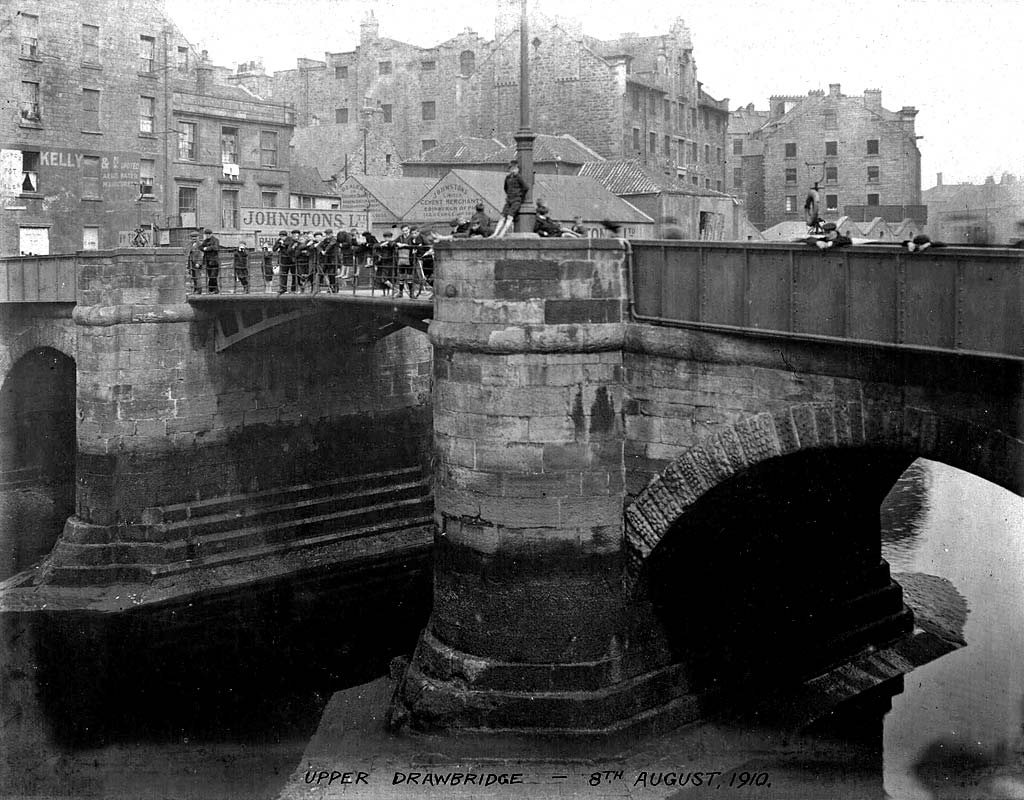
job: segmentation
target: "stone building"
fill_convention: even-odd
[[[229,79],[275,100],[293,102],[297,109],[294,162],[315,165],[326,175],[358,172],[367,161],[367,174],[397,175],[401,163],[464,135],[509,142],[519,126],[519,3],[515,0],[498,0],[494,41],[467,30],[432,48],[421,48],[381,36],[372,13],[361,24],[359,45],[350,52],[326,53],[323,60],[299,59],[296,69],[276,73],[270,81],[257,65],[247,64]],[[650,37],[628,35],[607,42],[584,36],[577,22],[547,17],[530,4],[530,126],[536,133],[569,134],[603,157],[635,157],[650,167],[684,177],[693,186],[723,191],[728,102],[710,97],[697,79],[691,35],[681,20],[673,23],[668,34]]]
[[[129,245],[136,227],[149,228],[150,240],[165,239],[167,228],[201,225],[228,229],[246,203],[258,206],[263,184],[287,200],[287,153],[292,126],[285,107],[260,101],[246,89],[215,85],[212,73],[164,12],[160,0],[77,0],[56,4],[35,0],[15,0],[0,9],[0,85],[9,88],[0,122],[0,201],[4,208],[0,226],[0,254],[71,252]],[[250,181],[249,166],[269,168]],[[268,165],[276,139],[277,164]]]
[[[203,58],[194,70],[195,81],[176,80],[173,89],[171,137],[175,144],[170,161],[171,183],[167,221],[170,228],[209,227],[230,237],[244,229],[243,220],[253,209],[289,208],[289,143],[293,129],[291,109],[259,100],[243,87],[222,85],[214,82],[213,68]]]
[[[749,107],[731,115],[729,132],[733,189],[741,189],[756,220],[763,201],[763,225],[771,226],[783,221],[803,219],[803,202],[809,188],[817,181],[820,186],[822,216],[830,220],[845,214],[862,223],[881,216],[886,222],[898,222],[907,217],[923,225],[926,211],[921,204],[920,154],[915,129],[916,109],[908,105],[895,112],[883,108],[880,90],[868,89],[860,96],[842,95],[839,84],[831,84],[828,93],[813,90],[806,96],[772,96],[764,124],[756,125],[758,113]],[[743,180],[743,187],[735,187],[737,180]]]
[[[1024,238],[1024,183],[1013,174],[1004,173],[997,182],[994,176],[988,176],[983,184],[962,183],[951,185],[943,183],[942,174],[938,172],[935,186],[922,192],[928,211],[928,223],[926,231],[934,239],[952,244],[981,245],[1001,245],[1014,244]]]

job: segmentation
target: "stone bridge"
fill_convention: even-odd
[[[891,679],[953,647],[917,629],[880,553],[879,503],[914,458],[938,459],[1024,494],[1024,328],[1019,324],[1024,296],[1020,251],[948,248],[914,256],[884,245],[828,253],[793,245],[521,240],[463,242],[438,247],[434,308],[375,301],[259,297],[184,299],[180,261],[153,250],[80,256],[74,306],[39,305],[6,352],[9,382],[19,353],[47,347],[75,360],[76,510],[42,568],[7,592],[5,603],[56,602],[74,586],[134,586],[138,601],[250,582],[272,570],[296,570],[352,558],[354,540],[379,550],[434,546],[434,610],[390,711],[391,724],[419,729],[610,733],[692,721],[732,695],[829,678],[845,697]],[[383,492],[381,480],[355,483],[368,474],[406,488],[377,511],[345,496]],[[413,473],[431,464],[433,513]],[[429,342],[412,324],[430,315]]]

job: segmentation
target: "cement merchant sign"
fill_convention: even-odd
[[[240,228],[248,232],[278,230],[322,231],[329,228],[335,231],[356,227],[363,231],[369,228],[369,222],[365,211],[360,213],[338,210],[276,208],[250,208],[242,207],[240,211]]]

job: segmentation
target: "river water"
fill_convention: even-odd
[[[1022,747],[1024,692],[1024,500],[980,479],[938,463],[918,461],[905,475],[883,509],[883,554],[894,572],[924,573],[948,579],[967,601],[968,612],[964,633],[968,645],[907,675],[904,692],[893,698],[893,708],[884,721],[884,777],[887,794],[899,800],[924,800],[928,798],[1024,798]]]
[[[67,663],[61,653],[64,636],[80,638],[91,623],[86,619],[21,635],[20,621],[0,620],[6,628],[0,732],[0,797],[176,798],[275,798],[285,788],[332,692],[382,675],[392,654],[409,652],[426,614],[430,585],[424,584],[394,596],[378,589],[371,603],[362,588],[330,589],[322,596],[310,588],[278,587],[258,598],[244,598],[229,612],[199,626],[206,639],[216,634],[217,646],[187,653],[165,645],[148,653],[119,654],[119,672],[107,676],[103,657],[93,664]],[[945,579],[963,597],[952,624],[961,624],[967,646],[910,673],[883,721],[881,768],[860,785],[872,786],[872,796],[904,800],[1024,800],[1022,714],[1024,710],[1024,500],[970,475],[936,463],[918,461],[907,471],[882,507],[883,553],[896,577],[910,572]],[[87,685],[104,682],[101,704],[89,701]]]

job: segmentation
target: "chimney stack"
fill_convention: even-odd
[[[209,60],[207,51],[203,50],[196,68],[196,92],[201,95],[207,93],[212,82],[213,68]]]
[[[936,187],[943,187],[943,173],[939,171],[936,175]]]
[[[829,95],[833,97],[840,97],[840,89],[841,85],[838,83],[830,83],[829,86]]]
[[[875,89],[866,89],[864,92],[864,102],[866,107],[870,109],[880,109],[882,104],[881,90]]]

